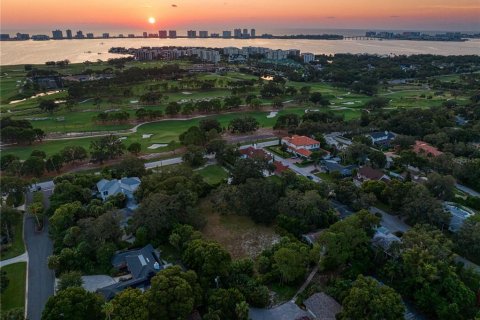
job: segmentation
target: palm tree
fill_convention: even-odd
[[[107,302],[102,306],[102,310],[105,314],[106,318],[106,320],[111,320],[111,315],[113,314],[114,310],[114,306],[111,302]]]

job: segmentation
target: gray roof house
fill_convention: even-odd
[[[111,180],[101,179],[97,184],[97,188],[99,193],[99,197],[104,201],[109,197],[115,195],[119,193],[123,193],[126,197],[127,201],[126,207],[131,210],[136,209],[138,205],[134,196],[134,192],[137,190],[141,183],[141,180],[137,177],[127,177],[119,180],[115,179]]]
[[[367,135],[371,140],[373,144],[380,146],[389,146],[391,141],[397,136],[393,133],[388,131],[379,131],[377,132],[371,132],[371,133]]]
[[[103,295],[107,301],[108,300],[112,299],[116,294],[129,287],[144,289],[149,287],[151,278],[157,273],[167,267],[160,258],[160,254],[150,244],[140,249],[131,250],[115,254],[111,261],[114,268],[119,271],[128,271],[132,277],[129,280],[123,281],[98,289],[97,292]]]
[[[325,293],[321,292],[322,293],[316,293],[314,294],[304,301],[304,304],[307,309],[314,317],[314,319],[329,320],[336,320],[336,315],[342,311],[342,306],[334,299]]]
[[[354,171],[357,167],[355,165],[351,165],[345,166],[342,165],[336,161],[332,160],[324,160],[320,163],[322,168],[326,173],[339,172],[341,176],[345,177],[350,176],[353,174],[353,169]]]

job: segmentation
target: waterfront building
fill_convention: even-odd
[[[41,41],[50,40],[50,37],[47,35],[34,35],[30,38],[32,38],[32,40],[37,41]]]
[[[196,32],[195,30],[188,30],[187,33],[187,37],[190,38],[195,38],[197,37]]]
[[[219,38],[220,36],[220,34],[218,33],[211,33],[210,36],[212,38]]]
[[[72,30],[68,29],[66,31],[66,38],[69,39],[73,39],[72,32]]]
[[[1,41],[10,40],[10,35],[8,34],[0,34],[0,39]]]
[[[133,34],[128,34],[128,38],[135,38],[135,35]]]
[[[207,38],[208,36],[208,31],[199,31],[199,37],[202,38]]]
[[[250,36],[251,38],[255,38],[256,36],[256,30],[252,28],[250,34]]]
[[[223,31],[222,33],[222,37],[225,38],[231,38],[232,36],[232,32],[230,31]]]
[[[315,55],[312,53],[302,53],[301,56],[303,58],[303,62],[306,63],[307,63],[311,62],[315,60]]]
[[[93,39],[94,38],[94,34],[92,33],[87,33],[86,35],[87,39]]]
[[[109,38],[110,37],[109,33],[103,33],[102,37],[105,38]]]
[[[148,37],[148,33],[147,32],[143,32],[143,37],[146,38]]]
[[[241,38],[242,36],[242,30],[240,29],[234,29],[234,37],[237,38]]]
[[[62,31],[57,29],[57,30],[52,31],[52,37],[54,40],[58,40],[63,39],[63,33]]]
[[[177,36],[176,30],[169,30],[168,34],[169,38],[176,38]]]
[[[82,34],[84,33],[80,30],[81,31],[77,31],[75,38],[79,39],[83,39],[86,37]]]
[[[30,35],[28,34],[17,33],[16,35],[16,39],[19,40],[28,40],[30,39]]]
[[[167,38],[167,31],[165,30],[160,30],[158,34],[159,34],[159,38]]]

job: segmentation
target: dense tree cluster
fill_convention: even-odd
[[[31,144],[35,141],[41,141],[45,138],[45,134],[42,129],[37,128],[33,128],[30,122],[26,120],[14,120],[9,117],[5,117],[0,120],[0,133],[1,141],[5,143]]]

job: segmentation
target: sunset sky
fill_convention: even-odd
[[[356,29],[458,30],[471,31],[480,31],[480,0],[474,0],[327,0],[306,0],[302,1],[284,0],[154,0],[85,0],[79,1],[57,0],[1,0],[1,23],[2,31],[26,30],[33,31],[49,31],[56,28],[82,28],[86,30],[156,30],[166,28],[182,30],[190,28],[213,30],[219,31],[236,27],[256,27],[260,32],[278,29],[296,28],[327,29],[341,28]],[[157,22],[153,25],[148,23],[148,17],[154,17]]]

